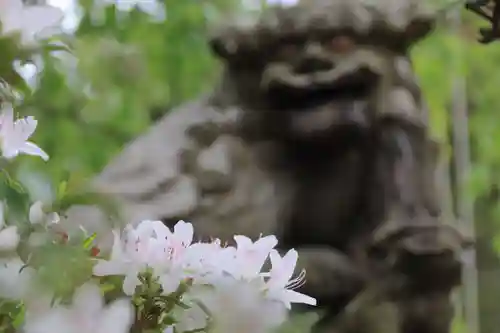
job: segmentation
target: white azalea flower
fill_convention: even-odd
[[[6,205],[2,202],[0,202],[0,251],[12,251],[16,249],[19,243],[20,239],[17,226],[5,226],[4,205]]]
[[[254,242],[249,237],[238,235],[233,237],[236,243],[236,247],[235,258],[232,264],[229,264],[226,270],[235,277],[238,278],[250,279],[256,277],[260,273],[265,262],[268,257],[271,250],[277,245],[278,241],[274,235],[263,237]]]
[[[110,260],[99,260],[94,267],[93,274],[98,276],[115,275],[121,275],[125,276],[123,288],[124,292],[128,295],[132,295],[139,284],[138,274],[145,271],[149,267],[153,269],[162,265],[168,260],[167,247],[168,247],[167,240],[162,236],[171,231],[160,221],[144,221],[134,229],[128,227],[123,238],[120,236],[118,231],[113,231],[114,239]]]
[[[134,320],[134,311],[129,299],[119,299],[106,306],[98,286],[88,283],[76,290],[71,306],[67,306],[57,305],[51,309],[42,314],[27,317],[24,330],[27,333],[128,333]]]
[[[198,279],[212,274],[219,276],[224,271],[226,266],[234,260],[236,249],[233,247],[221,247],[220,240],[216,239],[210,243],[195,243],[191,245],[185,253],[183,259],[183,266],[187,272],[192,272]]]
[[[8,226],[0,231],[0,251],[12,251],[16,249],[19,243],[20,239],[17,226]]]
[[[0,298],[17,299],[22,299],[28,292],[35,272],[33,268],[29,267],[24,267],[25,263],[18,257],[17,256],[10,258],[6,258],[0,259]]]
[[[291,303],[302,303],[312,305],[316,305],[316,299],[292,290],[292,288],[300,287],[304,282],[305,272],[302,272],[297,278],[292,278],[298,258],[298,254],[296,250],[290,249],[282,258],[276,250],[272,250],[270,253],[272,268],[269,274],[269,279],[266,284],[267,297],[270,299],[282,302],[288,310],[291,308]]]
[[[40,201],[36,201],[36,202],[32,204],[29,210],[29,221],[33,224],[42,224],[45,218],[45,214],[43,210],[43,203]]]
[[[26,117],[14,121],[13,107],[7,106],[2,112],[0,119],[0,136],[2,155],[8,159],[12,159],[22,153],[30,155],[39,156],[46,161],[49,159],[48,155],[38,146],[28,140],[34,132],[37,126],[37,121],[32,117]]]
[[[199,298],[204,305],[209,309],[212,316],[213,324],[213,331],[220,333],[231,333],[235,332],[246,333],[264,333],[269,332],[275,329],[285,321],[287,316],[287,311],[284,305],[279,302],[275,302],[264,297],[259,288],[260,284],[259,280],[249,281],[239,280],[229,276],[221,276],[218,281],[214,286],[214,290],[199,294]]]
[[[164,230],[168,232],[165,237],[168,241],[169,248],[171,257],[173,261],[179,260],[193,241],[194,231],[192,224],[181,220],[175,224],[173,233],[171,233],[169,228],[165,226],[165,230],[159,227],[157,230]],[[159,221],[158,222],[163,223]]]
[[[94,274],[99,276],[110,275],[124,275],[123,291],[128,295],[132,295],[139,284],[138,275],[149,267],[159,280],[165,295],[174,292],[183,281],[190,280],[191,284],[183,298],[183,302],[190,302],[189,310],[178,308],[175,317],[177,321],[175,325],[167,328],[164,333],[190,331],[205,327],[207,323],[207,315],[197,302],[203,303],[214,317],[214,330],[220,333],[245,332],[267,332],[277,327],[284,322],[292,303],[316,304],[316,300],[291,289],[302,285],[304,278],[303,272],[296,278],[292,278],[298,256],[296,250],[291,250],[282,258],[274,248],[277,244],[277,238],[272,235],[260,238],[254,242],[249,238],[241,235],[235,236],[236,247],[223,247],[218,239],[208,243],[192,243],[194,230],[190,223],[179,221],[171,230],[160,221],[145,220],[135,228],[127,227],[122,238],[117,231],[113,232],[115,239],[110,260],[99,260],[94,269]],[[272,267],[270,272],[262,272],[263,265],[270,256]]]
[[[29,210],[29,220],[31,224],[39,224],[48,225],[57,223],[61,220],[58,214],[54,212],[50,213],[45,213],[43,210],[43,204],[41,201],[37,201],[32,204]]]
[[[183,297],[182,302],[189,307],[188,309],[179,306],[175,306],[172,312],[174,318],[176,318],[176,322],[175,325],[170,326],[165,329],[163,333],[173,333],[174,329],[178,333],[186,332],[191,331],[199,331],[206,327],[208,323],[208,316],[192,297],[193,295],[188,291]]]
[[[32,45],[36,43],[36,39],[49,37],[53,34],[49,29],[60,23],[64,16],[62,11],[57,8],[49,6],[24,6],[22,0],[0,0],[0,11],[1,35],[7,35],[13,33],[20,33],[21,37],[21,42],[25,45]]]

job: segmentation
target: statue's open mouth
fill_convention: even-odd
[[[333,82],[327,83],[315,83],[312,76],[310,84],[304,87],[299,87],[290,85],[283,81],[277,82],[269,87],[269,104],[274,109],[290,111],[304,111],[311,110],[326,105],[335,101],[342,101],[366,99],[373,90],[376,85],[377,76],[370,73],[368,76],[366,72],[357,72],[357,73],[345,76]]]

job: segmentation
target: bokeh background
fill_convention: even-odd
[[[253,15],[261,0],[183,0],[158,2],[148,0],[95,3],[91,0],[54,0],[48,2],[65,8],[68,16],[64,23],[66,34],[64,38],[76,57],[60,52],[41,55],[37,69],[30,65],[19,68],[28,82],[27,91],[19,112],[39,118],[39,126],[33,140],[47,151],[52,160],[47,165],[38,159],[23,158],[19,175],[34,191],[33,195],[42,198],[55,194],[55,187],[70,174],[88,178],[100,171],[123,146],[145,131],[150,125],[182,103],[209,91],[217,79],[218,65],[209,52],[205,41],[210,25],[231,15]],[[412,51],[413,60],[428,105],[432,134],[443,146],[441,170],[452,191],[445,194],[449,219],[459,215],[464,200],[473,204],[473,226],[478,240],[476,272],[479,278],[468,281],[470,288],[479,290],[479,307],[463,298],[461,305],[467,313],[468,307],[480,314],[481,333],[497,333],[500,326],[500,188],[500,76],[500,42],[485,46],[477,43],[477,29],[484,23],[464,11],[458,24],[451,24],[450,17],[444,15],[437,31]],[[457,173],[453,163],[454,152],[462,148],[454,146],[453,126],[457,121],[455,108],[466,109],[470,134],[462,133],[462,138],[470,143],[470,171],[466,172],[466,182],[462,192],[457,185]],[[458,319],[455,332],[466,332],[463,323]]]

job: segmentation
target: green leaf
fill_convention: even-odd
[[[93,245],[95,239],[97,235],[98,234],[94,233],[86,239],[84,240],[83,247],[86,249],[90,249]]]
[[[62,181],[61,183],[60,181],[57,191],[57,197],[56,195],[57,200],[62,200],[66,194],[68,182],[66,181]]]
[[[12,324],[14,328],[19,329],[23,323],[24,321],[25,315],[25,311],[26,309],[23,303],[19,307],[20,309],[18,313],[15,316]]]
[[[100,290],[104,293],[107,293],[115,290],[118,287],[114,284],[110,283],[102,283],[98,286],[100,286]]]

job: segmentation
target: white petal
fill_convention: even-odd
[[[32,282],[35,272],[33,268],[27,267],[23,269],[25,265],[23,261],[18,257],[14,257],[0,260],[0,297],[12,299],[20,299],[26,296]]]
[[[7,130],[8,132],[13,130],[14,126],[14,111],[12,106],[10,105],[6,105],[2,110],[2,112],[0,118],[0,126],[1,131]]]
[[[4,0],[0,1],[0,12],[2,13],[6,13],[13,14],[21,12],[23,9],[23,2],[20,0]]]
[[[97,331],[93,333],[128,333],[134,321],[134,311],[130,300],[126,299],[118,299],[110,304],[107,308],[102,311],[97,330]]]
[[[18,140],[16,133],[14,129],[14,111],[12,107],[8,106],[2,110],[2,113],[0,117],[0,135],[2,139],[2,152],[5,157],[10,158],[5,155],[12,157],[13,151],[17,150]]]
[[[64,17],[64,13],[58,8],[50,6],[28,6],[23,11],[23,21],[26,22],[23,26],[25,34],[26,34],[28,39],[31,39],[35,37],[44,38],[49,37],[52,35],[45,32],[50,29],[47,29],[59,24]]]
[[[205,328],[207,325],[207,316],[205,312],[196,304],[190,304],[193,302],[185,301],[185,304],[189,306],[189,309],[184,309],[180,310],[178,314],[174,312],[175,318],[179,321],[176,323],[176,327],[180,333],[181,332],[199,330]]]
[[[296,250],[294,249],[290,249],[285,255],[282,259],[283,269],[283,274],[287,277],[288,281],[292,276],[295,270],[295,267],[297,263],[298,258],[298,254]]]
[[[13,146],[6,144],[6,140],[2,141],[2,155],[5,159],[10,160],[18,156],[19,155],[19,151],[16,146]]]
[[[310,305],[315,306],[317,303],[316,299],[307,295],[291,290],[287,290],[285,291],[286,297],[285,295],[286,302],[293,303],[301,303]]]
[[[192,224],[186,222],[180,219],[174,227],[174,233],[176,237],[177,238],[182,242],[184,246],[187,246],[191,244],[193,239],[194,234],[194,230]]]
[[[117,230],[112,230],[113,238],[113,243],[112,247],[111,256],[110,255],[111,260],[121,260],[123,256],[122,241],[120,236],[120,232]]]
[[[277,268],[282,265],[281,264],[282,259],[278,251],[273,249],[274,250],[270,251],[269,257],[270,257],[272,267],[275,268]]]
[[[19,133],[19,137],[24,141],[28,140],[35,131],[38,123],[36,119],[34,117],[31,116],[18,119],[14,122],[14,132]]]
[[[34,316],[27,316],[23,328],[23,332],[28,333],[43,333],[66,332],[72,332],[73,326],[69,320],[69,314],[68,310],[61,308],[54,308],[43,314],[38,315]]]
[[[45,218],[45,214],[43,211],[43,203],[40,201],[36,201],[36,202],[32,204],[29,210],[29,219],[30,223],[35,224],[40,224],[44,222]]]
[[[115,260],[108,261],[99,259],[96,264],[93,268],[93,274],[97,276],[102,276],[123,275],[124,273],[127,268],[125,263],[121,261]]]
[[[268,249],[270,250],[276,246],[278,242],[276,236],[272,235],[268,235],[257,240],[254,244],[254,245],[260,249]]]
[[[0,231],[0,250],[3,251],[11,251],[16,249],[20,240],[20,237],[18,233],[17,226],[10,226]]]
[[[73,306],[75,310],[79,313],[86,313],[92,316],[97,316],[102,309],[104,305],[103,297],[100,290],[98,286],[90,283],[86,283],[77,289],[73,297]]]
[[[172,234],[169,228],[161,221],[150,221],[150,223],[152,230],[156,235],[158,239],[162,239],[163,240],[167,238],[172,235]]]
[[[168,295],[176,291],[178,288],[182,280],[182,277],[178,274],[167,274],[160,277],[159,282],[161,283],[164,295]]]
[[[287,252],[283,258],[282,258],[276,250],[272,250],[270,253],[271,265],[272,265],[271,274],[271,278],[267,283],[274,288],[284,288],[293,275],[298,257],[297,250],[292,249]]]
[[[23,145],[19,147],[19,151],[24,153],[28,155],[38,156],[42,158],[45,162],[49,160],[49,158],[48,154],[39,147],[33,143],[28,141],[23,144]]]
[[[128,274],[125,277],[123,284],[123,290],[126,295],[129,296],[133,295],[135,292],[135,288],[140,284],[140,280],[138,278],[138,273],[136,272],[132,272]]]
[[[60,222],[60,217],[58,213],[54,212],[50,213],[48,213],[46,217],[46,220],[48,224],[56,224]]]
[[[242,249],[250,247],[253,243],[250,238],[247,237],[242,235],[236,235],[233,237],[235,241],[237,249]]]

